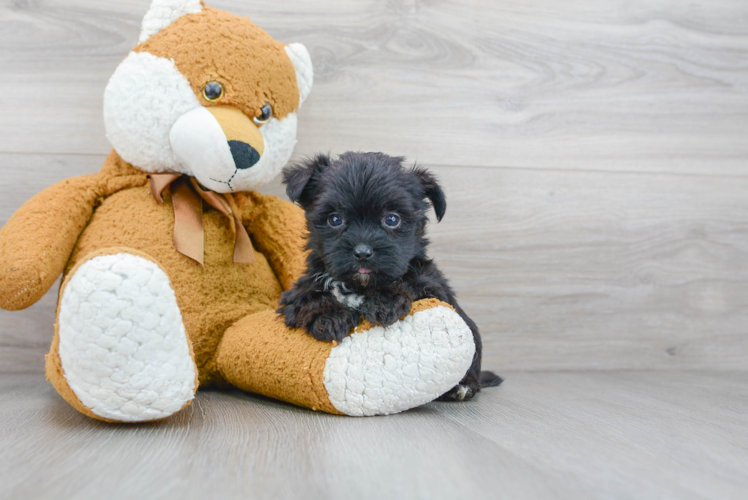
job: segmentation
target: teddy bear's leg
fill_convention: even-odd
[[[287,328],[281,318],[273,310],[257,313],[240,320],[226,331],[216,355],[216,367],[225,379],[239,388],[317,410],[355,416],[366,416],[397,413],[432,401],[459,383],[471,365],[476,350],[471,330],[450,306],[432,299],[415,302],[409,316],[386,328],[363,323],[339,344],[318,341],[302,330]]]
[[[119,249],[114,253],[100,252],[84,260],[69,273],[61,288],[55,337],[47,361],[47,377],[63,397],[77,409],[86,415],[103,420],[122,422],[138,422],[156,420],[170,416],[191,402],[197,387],[197,371],[175,295],[165,272],[147,256]]]

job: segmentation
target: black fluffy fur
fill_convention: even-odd
[[[428,241],[425,235],[429,205],[433,207],[439,222],[447,211],[445,195],[435,177],[424,168],[404,168],[402,157],[393,157],[380,153],[358,153],[348,152],[335,159],[321,154],[303,163],[287,167],[282,174],[288,196],[305,210],[309,234],[307,270],[291,289],[283,294],[279,311],[289,327],[304,328],[317,339],[325,341],[341,341],[357,325],[361,316],[371,322],[388,326],[408,314],[413,301],[425,298],[436,298],[452,305],[472,331],[476,347],[474,361],[461,383],[439,399],[446,400],[463,400],[471,398],[483,387],[498,386],[502,379],[490,372],[481,372],[481,340],[477,326],[461,309],[447,280],[426,253]],[[363,304],[354,308],[341,303],[330,290],[336,287],[341,291],[363,297]],[[390,214],[397,214],[401,222],[398,228],[387,227],[384,219]],[[363,244],[374,253],[368,258],[354,255],[354,248]],[[327,222],[334,213],[344,221],[339,227],[333,227]],[[371,273],[361,274],[359,269],[368,269]]]

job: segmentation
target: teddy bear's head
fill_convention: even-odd
[[[107,136],[119,155],[134,166],[149,173],[175,172],[193,176],[206,188],[221,193],[253,189],[271,180],[289,160],[296,141],[297,111],[311,90],[313,74],[309,53],[302,44],[284,44],[275,40],[248,19],[208,7],[199,0],[154,0],[143,21],[139,43],[116,70],[105,91],[104,114]]]

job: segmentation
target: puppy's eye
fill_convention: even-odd
[[[398,228],[401,224],[401,219],[399,215],[395,213],[390,213],[385,216],[383,220],[383,224],[390,229],[394,229]]]
[[[341,227],[344,223],[344,219],[338,214],[336,213],[332,213],[328,218],[328,225],[333,228],[337,228]]]
[[[272,108],[269,104],[265,104],[261,109],[261,115],[253,118],[254,122],[258,124],[262,124],[268,121],[272,116],[273,112]]]
[[[215,81],[211,81],[204,86],[203,92],[203,96],[207,101],[214,102],[221,98],[224,94],[224,88],[220,83]]]

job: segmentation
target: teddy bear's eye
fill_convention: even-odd
[[[224,92],[224,88],[220,83],[215,81],[211,81],[205,85],[203,91],[203,95],[206,100],[211,102],[215,102],[223,96]]]
[[[268,121],[271,117],[273,112],[272,108],[269,104],[265,104],[261,109],[261,115],[254,118],[255,123],[262,124]]]

